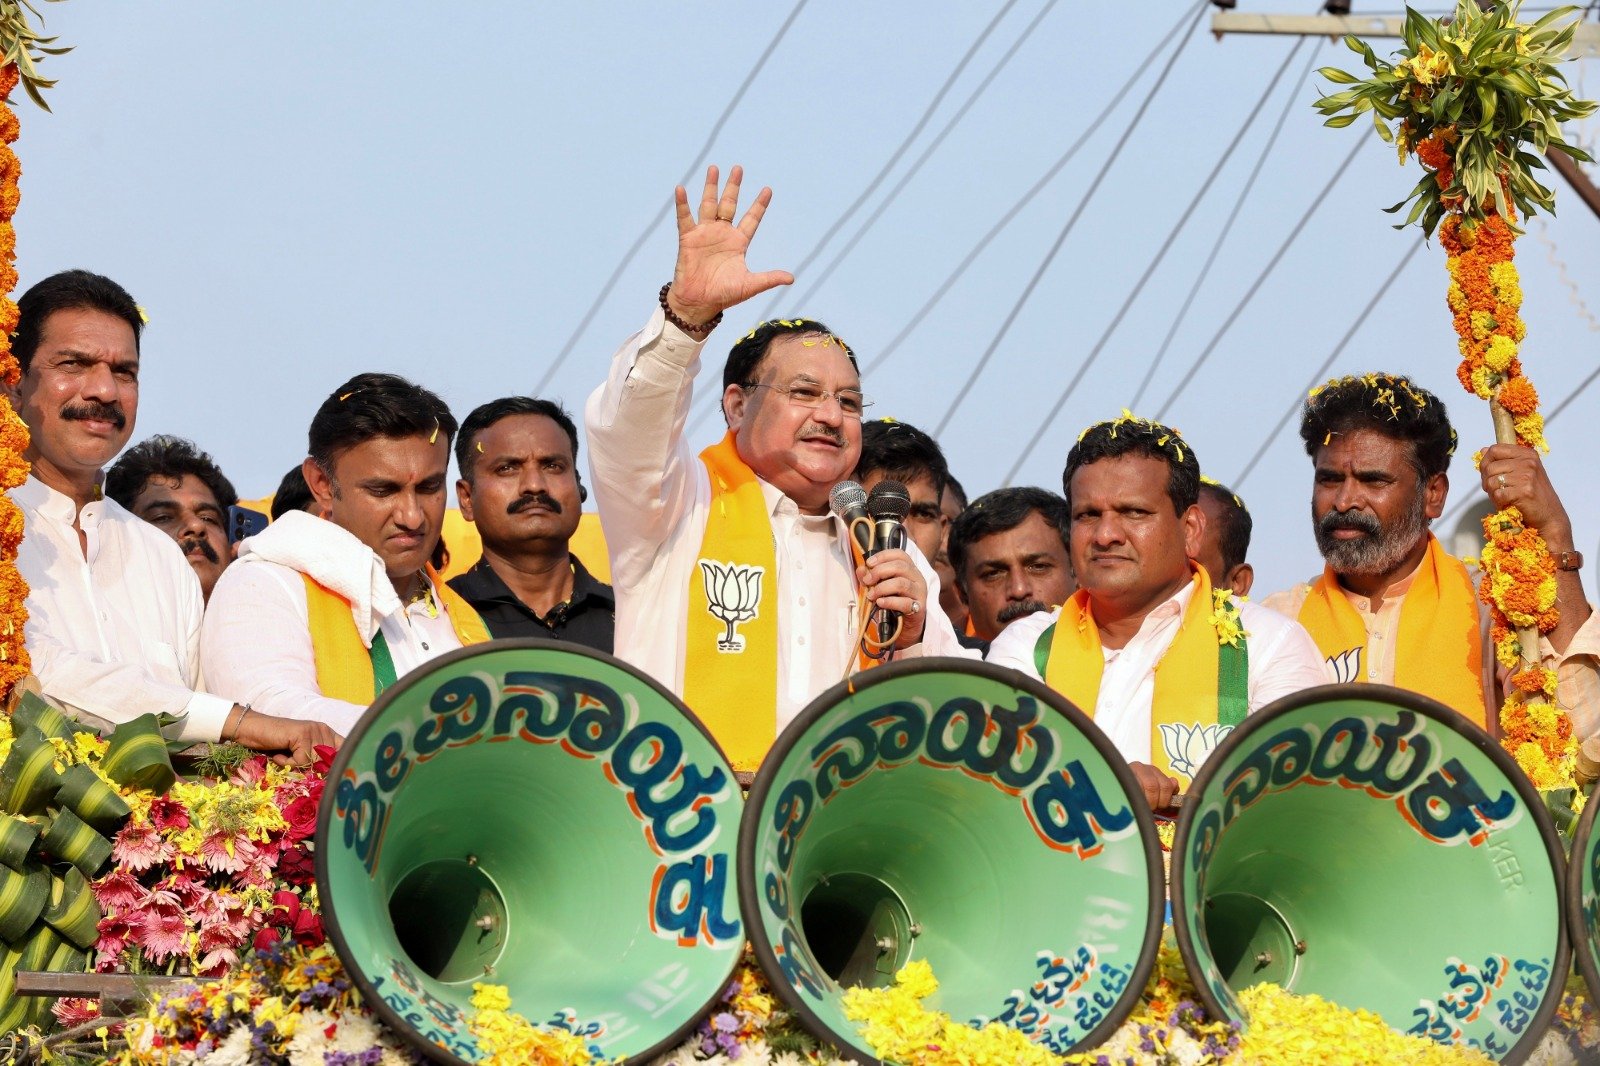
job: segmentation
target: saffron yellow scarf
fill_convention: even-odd
[[[1482,650],[1476,594],[1463,563],[1447,554],[1431,533],[1427,551],[1401,606],[1395,655],[1395,685],[1439,700],[1480,726],[1486,721],[1482,683]],[[1342,680],[1367,682],[1366,629],[1362,619],[1343,592],[1331,567],[1327,567],[1321,578],[1313,584],[1297,616]]]
[[[712,497],[697,567],[689,576],[689,608],[683,700],[713,734],[736,771],[755,771],[775,738],[778,664],[778,629],[776,589],[776,551],[768,506],[756,475],[738,455],[732,430],[699,456],[710,476]]]
[[[1205,568],[1192,565],[1192,595],[1170,646],[1156,665],[1151,713],[1153,766],[1188,783],[1205,757],[1248,712],[1248,671],[1246,635],[1235,628],[1230,643],[1223,643],[1213,616],[1219,609]],[[1079,589],[1064,605],[1054,625],[1043,673],[1046,684],[1066,697],[1093,718],[1105,662],[1103,649],[1086,590]]]
[[[386,687],[396,681],[393,662],[381,633],[375,634],[371,651],[363,643],[352,616],[350,602],[302,572],[307,594],[308,619],[319,688],[324,696],[369,706]],[[490,639],[486,626],[473,608],[442,581],[430,566],[428,574],[442,600],[455,633],[463,646],[486,642]]]

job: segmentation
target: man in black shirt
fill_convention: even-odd
[[[459,470],[457,494],[462,517],[475,523],[483,542],[483,558],[448,584],[477,610],[495,638],[538,637],[576,642],[609,653],[613,647],[615,601],[611,587],[596,580],[568,549],[587,495],[577,471],[578,433],[568,413],[557,402],[527,397],[506,397],[477,407],[464,421],[455,447]]]

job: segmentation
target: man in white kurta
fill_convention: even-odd
[[[739,458],[757,477],[772,531],[777,579],[762,586],[766,604],[777,589],[777,725],[780,730],[813,698],[845,677],[855,664],[858,583],[872,602],[902,617],[895,655],[965,654],[938,604],[937,577],[916,550],[883,552],[858,572],[843,524],[828,512],[828,491],[853,471],[860,449],[862,397],[852,354],[818,322],[765,323],[737,345],[724,372],[723,405]],[[691,586],[715,499],[709,472],[683,436],[705,339],[725,308],[791,278],[781,271],[753,276],[744,266],[744,251],[771,194],[766,189],[738,227],[732,224],[739,180],[737,167],[719,204],[714,167],[697,222],[690,217],[682,188],[678,190],[680,253],[675,279],[643,330],[627,340],[614,356],[607,380],[587,401],[586,423],[595,493],[606,534],[617,601],[616,653],[679,693],[684,693]]]
[[[21,297],[15,345],[23,376],[9,396],[32,432],[27,454],[33,474],[10,495],[23,512],[26,533],[18,551],[17,568],[28,585],[26,644],[43,691],[89,725],[104,728],[147,714],[175,716],[167,735],[182,741],[232,740],[258,750],[289,752],[297,762],[311,763],[314,746],[337,741],[327,727],[275,717],[205,690],[197,663],[203,601],[199,582],[174,540],[102,495],[103,468],[132,435],[137,412],[141,319],[131,295],[110,279],[84,271],[68,271],[40,281]]]

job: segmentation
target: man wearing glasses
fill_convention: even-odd
[[[719,197],[717,169],[709,168],[697,220],[681,187],[676,190],[679,248],[675,273],[649,323],[616,352],[607,381],[587,401],[586,420],[595,493],[607,539],[617,599],[615,652],[677,692],[715,735],[737,770],[754,771],[774,738],[813,698],[871,659],[864,648],[889,656],[964,653],[938,603],[937,579],[921,553],[891,550],[857,566],[844,525],[829,513],[829,491],[857,467],[865,400],[852,350],[819,322],[799,318],[762,323],[735,343],[724,366],[721,408],[729,429],[721,441],[696,455],[683,436],[704,341],[729,308],[794,278],[786,271],[750,272],[744,257],[772,195],[766,188],[736,223],[741,170],[735,167]],[[869,606],[896,613],[900,626],[879,649],[875,623],[861,640],[863,613]]]

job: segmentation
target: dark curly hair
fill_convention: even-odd
[[[1069,452],[1063,476],[1063,492],[1071,508],[1071,481],[1077,469],[1094,462],[1128,455],[1145,456],[1166,462],[1169,468],[1167,492],[1176,514],[1181,515],[1198,501],[1200,482],[1199,464],[1193,451],[1177,431],[1161,424],[1125,414],[1122,418],[1098,423],[1086,429]]]
[[[1330,443],[1334,435],[1361,429],[1370,429],[1392,439],[1411,442],[1411,463],[1423,479],[1446,472],[1457,445],[1457,436],[1450,423],[1445,405],[1432,393],[1403,376],[1380,373],[1372,373],[1335,379],[1309,393],[1299,429],[1308,456],[1315,458],[1318,449]]]
[[[107,471],[103,488],[104,494],[131,512],[135,500],[153,477],[157,477],[176,482],[186,475],[193,475],[209,489],[219,506],[225,509],[238,503],[237,491],[210,456],[188,440],[170,435],[157,435],[143,441],[124,452]]]

